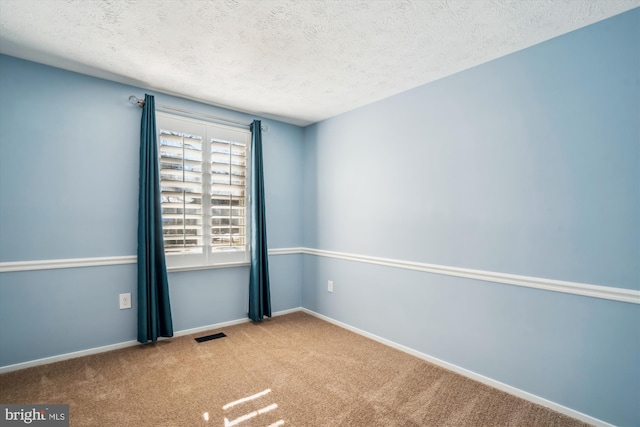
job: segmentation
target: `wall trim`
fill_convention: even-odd
[[[473,279],[478,280],[559,292],[636,304],[640,304],[640,291],[630,289],[604,286],[518,275],[485,271],[415,262],[338,252],[314,249],[303,248],[302,252],[305,254],[373,264],[391,267]]]
[[[550,279],[494,272],[431,264],[340,252],[300,247],[269,249],[269,255],[277,256],[281,255],[302,254],[332,258],[437,274],[473,279],[477,280],[532,288],[629,303],[640,304],[640,291],[630,289],[588,284]],[[11,272],[71,268],[132,264],[136,264],[136,256],[117,256],[115,257],[104,257],[50,260],[7,262],[0,262],[0,273]],[[209,266],[205,268],[224,268],[250,265],[247,263],[238,263],[230,265]],[[181,271],[193,268],[185,268],[168,268],[168,272]]]
[[[0,374],[48,364],[77,358],[101,353],[134,346],[143,345],[136,340],[122,342],[88,349],[49,357],[34,360],[0,367]],[[234,325],[251,322],[249,318],[243,318],[194,328],[182,330],[174,333],[174,336],[170,338],[160,337],[158,341],[167,340],[193,334],[222,328]],[[301,306],[296,308],[273,312],[272,317],[281,316],[295,312],[302,311]]]
[[[269,249],[268,253],[270,254],[268,255],[283,255],[296,254],[300,254],[304,253],[305,248],[299,247],[294,247],[290,248],[285,248]]]
[[[46,260],[24,261],[0,262],[0,273],[7,272],[13,272],[43,270],[100,266],[134,264],[137,262],[137,255],[129,256],[96,257],[88,258],[75,258]],[[192,270],[249,266],[248,262],[222,264],[207,266],[187,266],[167,267],[168,272],[172,272]],[[278,255],[301,254],[303,248],[279,248],[269,250],[269,255]]]
[[[507,393],[531,402],[548,408],[573,418],[598,427],[614,427],[613,425],[606,422],[525,391],[466,369],[394,342],[370,333],[334,319],[303,307],[302,306],[301,311],[318,318],[373,340],[390,347],[401,351],[443,368]]]
[[[110,257],[100,257],[84,258],[62,259],[27,261],[0,262],[0,273],[9,272],[43,270],[68,268],[89,267],[115,265],[136,264],[137,256],[114,256]]]

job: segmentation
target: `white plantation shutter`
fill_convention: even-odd
[[[246,246],[246,208],[247,148],[245,143],[215,139],[211,139],[211,227],[213,252],[239,250]]]
[[[157,121],[161,179],[163,229],[165,249],[168,267],[209,265],[218,263],[243,262],[248,260],[248,209],[247,195],[250,136],[250,131],[157,112]]]
[[[165,254],[195,253],[203,253],[203,199],[202,136],[192,135],[161,129],[159,141],[160,145],[160,175],[162,199],[162,216]]]

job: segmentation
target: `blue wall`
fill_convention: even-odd
[[[640,8],[624,14],[443,79],[321,122],[305,129],[305,246],[326,250],[631,289],[640,289]],[[603,420],[620,425],[640,425],[640,311],[638,305],[384,267],[350,261],[306,255],[303,264],[303,306],[369,332]],[[334,280],[334,293],[327,293],[327,280]]]
[[[264,137],[269,248],[304,247],[640,290],[640,8],[605,21],[303,129],[266,119],[270,130]],[[638,305],[308,255],[271,256],[272,302],[276,311],[302,306],[429,355],[617,425],[640,425],[640,311]],[[136,233],[139,109],[126,101],[131,94],[142,96],[143,90],[0,55],[0,262],[135,255]],[[135,310],[118,310],[118,293],[135,291],[135,264],[7,273],[0,274],[0,366],[136,339]],[[183,330],[246,317],[248,271],[246,267],[169,273],[175,330]],[[158,103],[249,122],[250,116],[150,91]],[[326,280],[334,280],[334,293],[327,293]]]
[[[144,90],[0,55],[0,262],[123,256],[136,255],[139,138],[141,110],[127,101],[131,94],[142,97]],[[136,311],[118,309],[118,293],[131,292],[135,308],[136,268],[134,264],[6,273],[0,274],[0,367],[12,364],[136,339]],[[263,118],[270,130],[263,135],[269,249],[299,247],[302,241],[302,189],[303,129]],[[169,273],[174,330],[178,331],[246,317],[248,294],[248,267]],[[274,311],[299,307],[301,303],[301,254],[271,256],[272,303]],[[249,123],[254,117],[157,93],[145,91],[156,96],[156,102]]]

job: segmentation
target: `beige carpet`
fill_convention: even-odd
[[[69,403],[71,426],[230,426],[498,426],[582,426],[586,424],[466,378],[301,312],[297,312],[255,324],[249,323],[223,328],[227,337],[198,344],[189,336],[104,353],[0,375],[0,403]]]

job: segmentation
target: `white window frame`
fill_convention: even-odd
[[[162,158],[161,132],[164,130],[186,134],[202,136],[202,220],[202,253],[169,253],[165,246],[165,256],[168,271],[174,271],[225,267],[245,265],[249,264],[250,256],[250,200],[249,193],[251,179],[250,175],[251,153],[251,132],[247,129],[227,125],[166,112],[156,111],[156,124],[159,158]],[[211,153],[211,142],[213,138],[228,141],[235,141],[245,145],[246,152],[244,190],[244,226],[245,232],[243,250],[219,251],[214,251],[211,243],[214,235],[212,231],[212,214]],[[159,174],[162,176],[162,167]]]

